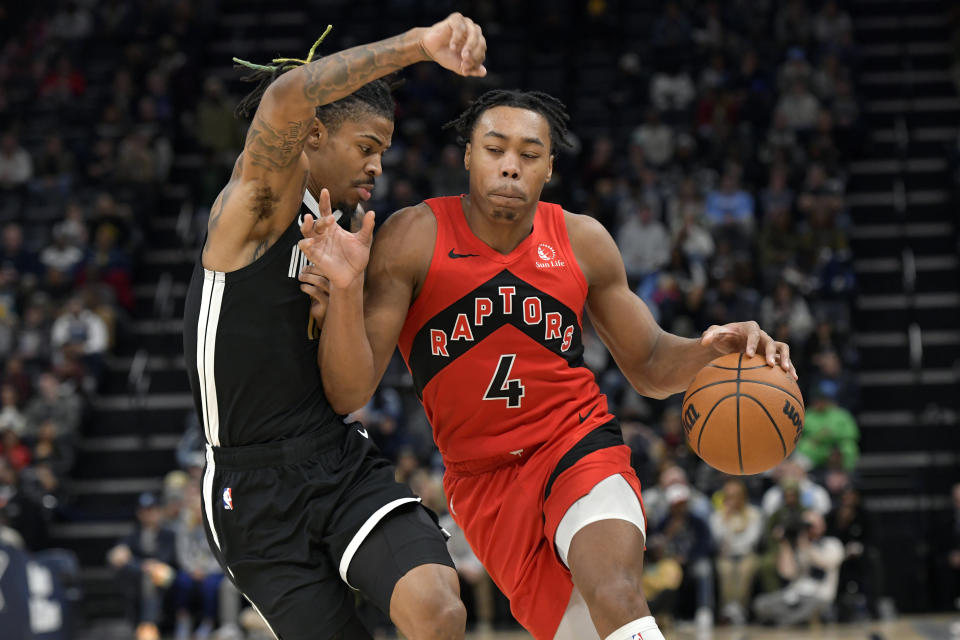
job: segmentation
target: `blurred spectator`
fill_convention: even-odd
[[[56,348],[76,348],[84,357],[99,360],[108,346],[108,333],[106,325],[100,317],[85,307],[83,299],[80,295],[75,295],[67,301],[63,313],[53,322],[51,333],[52,345]]]
[[[719,189],[710,191],[707,195],[705,212],[708,220],[713,227],[737,227],[739,232],[743,234],[749,234],[754,226],[754,200],[752,195],[741,188],[736,171],[728,170],[723,175]]]
[[[463,153],[459,147],[452,145],[447,145],[442,148],[439,166],[434,169],[432,174],[430,192],[437,196],[465,194],[469,189],[468,175],[463,169]]]
[[[716,284],[708,291],[704,298],[704,305],[705,317],[701,323],[706,326],[713,324],[721,325],[732,322],[744,321],[757,318],[758,294],[752,287],[740,285],[731,269],[723,269],[717,276]]]
[[[777,115],[783,117],[786,126],[795,131],[804,132],[813,129],[816,122],[820,107],[819,102],[802,81],[793,81],[787,93],[781,96],[776,108]]]
[[[824,378],[812,392],[812,402],[807,406],[802,434],[796,448],[797,453],[803,456],[810,468],[818,468],[825,464],[832,451],[836,449],[841,452],[843,459],[843,467],[848,470],[854,470],[860,454],[858,444],[860,434],[856,421],[850,412],[836,404],[838,388],[836,382]]]
[[[23,229],[19,223],[8,223],[3,230],[2,246],[0,246],[0,267],[11,268],[15,271],[14,275],[20,278],[19,286],[24,289],[31,288],[36,277],[40,271],[40,265],[36,254],[24,245]]]
[[[50,34],[54,37],[69,41],[84,39],[91,35],[94,25],[93,18],[88,9],[80,3],[71,0],[65,3],[61,9],[53,16],[49,24]]]
[[[631,136],[631,143],[638,146],[643,151],[644,157],[653,167],[663,167],[671,161],[674,151],[674,136],[672,128],[661,121],[659,112],[655,109],[648,109],[646,118],[646,122],[635,129]]]
[[[650,86],[650,99],[656,109],[661,112],[671,113],[677,115],[687,111],[695,99],[696,91],[694,84],[689,74],[685,69],[671,73],[662,70],[653,76]]]
[[[31,157],[27,150],[21,146],[15,134],[11,131],[7,131],[0,139],[0,189],[11,190],[25,186],[33,175],[33,165]]]
[[[53,421],[57,427],[57,437],[71,437],[77,432],[82,412],[82,401],[73,389],[66,385],[62,385],[52,372],[44,372],[37,379],[37,393],[26,405],[25,414],[27,425],[27,433],[32,434],[36,432],[42,424],[48,421]]]
[[[0,430],[8,430],[13,432],[18,435],[22,435],[26,431],[27,420],[20,408],[20,404],[18,394],[16,388],[9,384],[4,384],[0,389]]]
[[[754,611],[761,622],[772,623],[782,626],[789,626],[810,621],[814,616],[830,607],[836,598],[839,578],[839,569],[844,556],[844,548],[840,541],[833,537],[824,535],[826,529],[823,516],[813,511],[805,511],[795,533],[788,530],[777,545],[777,570],[788,583],[783,589],[758,595],[754,602]]]
[[[814,35],[821,44],[831,44],[840,42],[852,32],[852,22],[850,16],[844,11],[840,9],[836,0],[827,0],[821,7],[814,20]]]
[[[45,289],[55,294],[65,293],[73,284],[73,277],[78,267],[84,259],[84,252],[77,246],[70,243],[66,228],[62,222],[54,226],[52,235],[53,243],[41,251],[39,259],[44,269],[44,273],[41,279]]]
[[[813,317],[805,299],[797,293],[793,286],[789,282],[781,280],[776,286],[772,295],[766,296],[761,300],[759,322],[762,328],[772,334],[775,326],[785,325],[789,328],[788,341],[792,351],[801,352],[813,329],[814,323]]]
[[[136,640],[159,640],[159,625],[162,616],[164,596],[176,577],[176,535],[163,521],[161,505],[157,496],[149,493],[144,493],[139,496],[136,509],[137,523],[135,530],[120,540],[107,554],[107,562],[116,570],[126,602],[128,619],[136,626]]]
[[[9,427],[0,427],[0,455],[5,458],[15,471],[19,472],[26,468],[31,462],[32,458],[31,450],[22,442],[21,435],[22,431],[17,431]]]
[[[686,472],[680,467],[672,464],[667,466],[660,472],[659,481],[656,485],[643,490],[642,498],[647,519],[651,524],[656,524],[666,520],[670,511],[670,506],[666,494],[668,488],[675,485],[684,485],[688,490],[687,503],[687,509],[703,520],[708,520],[712,511],[709,498],[696,488],[689,486]]]
[[[108,221],[102,221],[96,229],[93,243],[87,252],[78,277],[79,284],[99,282],[109,285],[113,291],[118,304],[128,310],[132,310],[135,302],[132,287],[132,260],[127,251],[119,244],[120,232],[116,225]]]
[[[684,484],[673,484],[664,491],[665,498],[669,508],[668,516],[651,529],[651,535],[661,537],[666,556],[675,559],[683,571],[683,584],[689,584],[695,591],[696,612],[695,617],[698,627],[707,628],[712,627],[714,606],[713,573],[711,559],[713,548],[712,538],[707,520],[691,512],[688,505],[691,495],[689,487]]]
[[[892,604],[886,596],[882,561],[878,549],[873,545],[874,539],[868,515],[863,507],[859,492],[853,486],[847,486],[836,502],[836,506],[827,519],[827,535],[835,537],[844,545],[845,552],[839,575],[840,595],[840,619],[845,620],[859,620],[868,619],[871,611],[882,617],[889,615]]]
[[[22,358],[30,369],[37,369],[42,367],[50,361],[51,351],[51,325],[47,316],[46,305],[41,296],[28,303],[24,313],[23,319],[18,328],[15,345],[13,351],[18,358]]]
[[[617,243],[622,254],[627,274],[632,282],[638,281],[666,265],[670,257],[670,236],[662,222],[655,219],[650,206],[645,203],[639,203],[621,226],[617,236]]]
[[[67,195],[74,178],[76,163],[73,153],[63,145],[63,138],[57,134],[50,134],[46,138],[43,150],[38,156],[34,164],[35,183],[38,188],[47,192],[58,192],[63,195]]]
[[[44,78],[39,87],[39,95],[41,99],[63,104],[83,95],[86,90],[86,79],[81,71],[75,69],[69,57],[61,54],[57,59],[54,67]]]
[[[238,631],[239,595],[225,578],[222,570],[211,550],[204,529],[201,495],[197,484],[190,484],[185,489],[183,505],[174,526],[176,533],[176,556],[179,569],[173,588],[176,612],[175,640],[208,640],[213,633],[218,618],[222,621],[223,631]],[[192,633],[191,600],[199,595],[201,617],[199,624]]]
[[[778,482],[764,493],[761,504],[764,513],[771,518],[786,502],[786,488],[788,487],[797,492],[797,498],[799,507],[805,510],[812,510],[824,516],[831,510],[832,503],[829,494],[822,486],[818,485],[809,478],[804,468],[796,461],[788,459],[775,468],[773,473]]]
[[[0,455],[0,523],[4,523],[19,533],[29,549],[34,551],[46,548],[48,537],[48,527],[47,518],[43,508],[33,493],[28,491],[26,486],[16,468],[4,455]]]
[[[756,552],[764,530],[763,512],[748,502],[745,484],[737,479],[730,479],[724,485],[722,492],[722,506],[712,514],[710,522],[717,553],[716,562],[718,578],[720,615],[735,624],[743,624],[746,620],[758,558]]]

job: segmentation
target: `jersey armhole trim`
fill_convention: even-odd
[[[558,222],[557,227],[558,235],[564,242],[569,250],[572,260],[571,268],[574,273],[576,281],[585,297],[589,296],[589,286],[585,275],[580,265],[567,228],[566,213],[561,205],[556,205],[559,211]]]
[[[347,546],[340,560],[339,571],[343,582],[352,588],[347,579],[349,565],[362,543],[380,521],[393,510],[405,504],[413,502],[421,502],[420,498],[409,497],[394,500],[382,506],[369,517],[358,530]]]
[[[437,260],[437,253],[446,232],[442,227],[441,215],[446,213],[441,205],[436,210],[430,202],[443,200],[440,197],[422,201],[434,217],[436,224],[436,229],[433,249],[425,278],[422,286],[408,309],[406,319],[399,338],[399,344],[411,343],[416,334],[426,320],[420,318],[420,301],[428,299],[438,277],[434,264]],[[411,320],[416,321],[411,324]],[[401,352],[405,351],[401,347]]]

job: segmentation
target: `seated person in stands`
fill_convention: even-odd
[[[161,621],[164,597],[176,575],[176,551],[175,534],[163,520],[162,506],[157,496],[151,493],[144,493],[139,496],[136,513],[138,522],[134,531],[123,539],[107,553],[108,563],[118,571],[118,576],[127,605],[128,617],[136,626],[136,640],[160,640],[158,625]]]
[[[783,533],[777,545],[777,571],[788,582],[784,588],[757,596],[754,602],[754,612],[760,622],[788,626],[811,621],[815,616],[828,610],[836,599],[839,579],[840,566],[844,558],[844,547],[838,539],[824,535],[826,527],[823,517],[815,511],[806,510],[799,520],[789,519],[782,523]]]

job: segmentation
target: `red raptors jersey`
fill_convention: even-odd
[[[464,216],[460,196],[426,200],[437,220],[436,244],[426,279],[408,314],[398,343],[433,429],[435,441],[447,462],[460,462],[510,454],[560,438],[576,440],[600,424],[612,419],[592,373],[583,362],[582,316],[587,294],[587,282],[577,263],[567,233],[563,210],[558,204],[538,203],[532,233],[507,255],[496,252],[473,234]]]

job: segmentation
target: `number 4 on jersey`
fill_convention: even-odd
[[[519,379],[510,379],[509,377],[516,354],[504,354],[500,356],[498,365],[491,381],[483,397],[484,400],[490,400],[505,399],[507,408],[520,408],[525,389]]]

